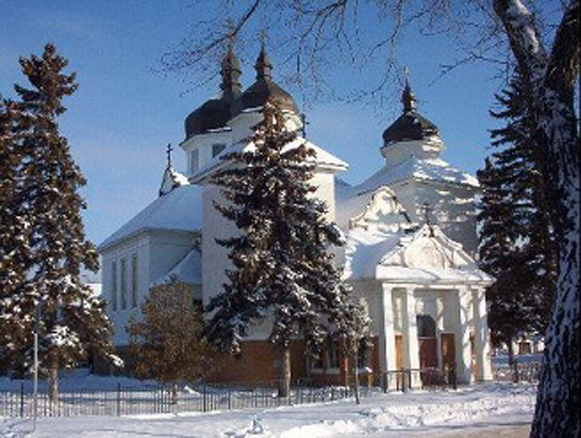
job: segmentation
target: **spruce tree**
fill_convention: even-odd
[[[504,127],[492,131],[493,145],[501,150],[492,154],[491,159],[487,159],[485,168],[478,173],[483,193],[479,218],[482,224],[480,253],[482,268],[496,277],[498,281],[486,291],[490,309],[489,322],[494,336],[499,340],[507,343],[512,362],[512,339],[523,333],[543,333],[548,323],[556,289],[558,257],[557,237],[551,219],[551,202],[543,175],[543,169],[545,165],[544,148],[540,137],[530,134],[535,132],[536,121],[530,110],[532,96],[527,78],[517,73],[511,82],[510,88],[496,98],[504,108],[500,111],[491,113],[494,117],[508,121]]]
[[[22,342],[26,337],[29,325],[21,319],[31,316],[19,298],[23,295],[27,286],[26,277],[30,259],[28,240],[30,236],[30,224],[23,205],[21,172],[23,157],[22,149],[19,145],[21,139],[20,132],[28,119],[15,102],[1,99],[0,104],[0,180],[0,305],[0,370],[23,371],[22,367],[11,363],[10,358],[26,350]]]
[[[313,176],[315,152],[304,144],[290,145],[296,138],[296,133],[286,130],[283,113],[270,101],[263,109],[264,118],[251,138],[251,149],[244,152],[227,154],[228,167],[217,172],[212,182],[221,187],[225,203],[215,204],[216,208],[241,231],[240,235],[217,241],[228,250],[233,269],[227,270],[228,281],[223,291],[211,300],[207,310],[214,313],[209,323],[208,336],[221,349],[235,354],[241,352],[241,340],[248,335],[248,327],[268,318],[273,320],[269,338],[279,351],[281,361],[279,386],[279,396],[288,396],[290,389],[290,346],[292,338],[303,337],[307,344],[307,351],[318,348],[333,329],[353,326],[353,312],[346,311],[351,291],[341,280],[340,273],[333,264],[333,257],[329,252],[329,245],[342,245],[343,237],[337,226],[325,219],[326,205],[314,196],[316,188],[309,182]]]
[[[13,305],[2,312],[8,311],[8,332],[11,328],[21,336],[11,342],[27,348],[25,352],[12,358],[13,363],[20,363],[31,366],[32,330],[38,329],[41,370],[48,372],[51,402],[58,401],[58,371],[60,367],[74,365],[91,353],[111,354],[110,323],[105,313],[104,304],[81,279],[81,268],[97,272],[98,258],[94,245],[85,238],[81,213],[86,204],[77,191],[87,183],[72,158],[66,138],[60,135],[57,119],[66,110],[61,101],[76,91],[75,75],[62,73],[68,62],[58,54],[54,45],[47,44],[41,57],[20,58],[20,64],[32,87],[26,88],[16,85],[15,89],[20,98],[18,106],[28,121],[16,128],[17,140],[14,145],[21,159],[17,166],[16,183],[12,188],[18,192],[16,216],[27,226],[26,234],[20,236],[29,255],[19,268],[21,275],[11,297],[4,298]]]

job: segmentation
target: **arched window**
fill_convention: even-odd
[[[431,338],[436,337],[436,325],[435,321],[433,317],[429,315],[417,315],[417,327],[418,337],[422,337]]]

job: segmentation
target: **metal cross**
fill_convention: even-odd
[[[168,167],[171,167],[171,153],[173,149],[171,144],[170,142],[167,146],[166,150],[167,158],[167,163]]]

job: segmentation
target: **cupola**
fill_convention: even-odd
[[[186,140],[195,135],[207,133],[214,130],[226,127],[226,124],[231,117],[232,104],[241,92],[241,85],[239,80],[241,73],[240,64],[238,59],[234,54],[232,46],[230,45],[222,61],[221,70],[221,75],[222,81],[220,86],[221,90],[220,97],[209,100],[189,115],[185,121],[185,126]]]
[[[438,127],[417,112],[416,107],[417,107],[415,95],[412,91],[408,80],[406,78],[406,83],[402,94],[403,114],[391,125],[383,132],[384,149],[395,143],[405,141],[410,141],[427,139],[431,137],[440,135]]]
[[[283,110],[291,111],[298,115],[298,109],[291,95],[275,83],[272,79],[272,73],[273,66],[267,54],[264,46],[263,46],[255,64],[256,76],[256,81],[234,101],[232,113],[233,117],[249,109],[263,107],[269,99],[277,104]]]

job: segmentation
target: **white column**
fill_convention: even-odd
[[[444,313],[445,309],[444,298],[440,296],[436,296],[436,324],[437,348],[438,368],[442,369],[443,365],[442,348],[442,333],[444,330]]]
[[[465,287],[460,287],[458,291],[459,317],[457,332],[458,345],[456,347],[456,360],[457,376],[459,383],[469,384],[472,380],[471,364],[472,358],[472,354],[470,340],[470,327],[469,312],[471,304],[471,295],[469,290]]]
[[[405,290],[403,296],[403,318],[402,322],[403,334],[403,365],[404,369],[408,369],[419,370],[419,350],[417,333],[416,302],[413,288],[409,286]],[[411,384],[413,388],[421,386],[421,380],[418,372],[413,372]]]
[[[394,326],[395,316],[393,312],[393,301],[392,297],[393,291],[393,287],[383,282],[381,294],[381,321],[379,337],[380,355],[380,364],[381,372],[396,371],[396,352]],[[390,376],[387,381],[387,388],[392,390],[396,385],[395,377]]]
[[[484,288],[480,287],[472,292],[474,321],[475,351],[477,370],[476,380],[481,381],[485,381],[492,380],[492,373],[490,357],[490,350],[489,333],[487,321],[487,314]]]

